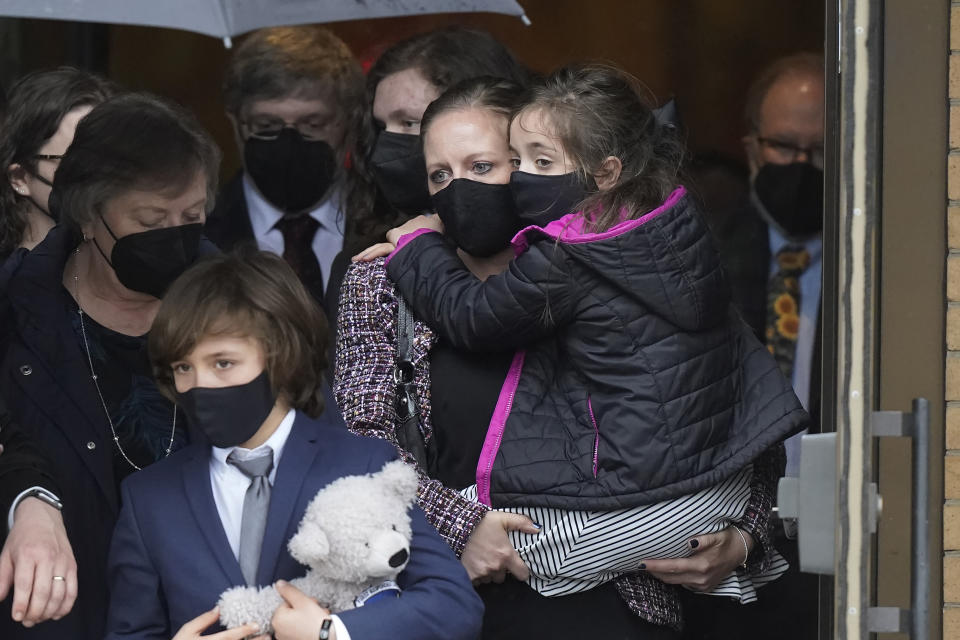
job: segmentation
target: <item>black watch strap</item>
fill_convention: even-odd
[[[327,618],[322,622],[319,634],[319,640],[329,640],[330,636],[330,628],[332,624],[332,618]]]

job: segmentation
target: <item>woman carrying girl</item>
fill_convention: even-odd
[[[510,366],[511,354],[497,351],[473,355],[454,348],[425,325],[415,323],[412,343],[413,383],[420,401],[418,414],[430,459],[422,470],[421,499],[430,520],[459,553],[475,581],[503,580],[506,567],[523,579],[526,568],[521,561],[508,564],[509,553],[500,546],[498,535],[507,543],[506,529],[532,526],[532,521],[467,500],[450,487],[462,488],[472,484],[490,416],[494,411],[498,392]],[[512,580],[480,588],[487,607],[483,631],[487,637],[519,637],[526,633],[604,633],[605,637],[674,637],[661,625],[680,626],[680,613],[676,594],[658,580],[644,574],[626,576],[590,590],[556,598],[543,598],[524,584]],[[397,386],[394,380],[398,337],[396,288],[385,276],[382,261],[356,265],[347,277],[341,308],[341,331],[335,389],[349,426],[355,430],[395,440]],[[516,109],[518,97],[500,83],[480,81],[448,91],[430,108],[421,133],[428,165],[441,155],[448,166],[429,184],[431,193],[442,192],[449,178],[463,178],[492,187],[463,201],[508,202],[511,158],[506,139],[509,117]],[[765,525],[780,463],[775,450],[756,462],[751,480],[749,503],[738,523],[744,536],[732,528],[696,538],[698,561],[676,560],[674,581],[703,589],[710,586],[744,560],[744,543],[759,550],[750,556],[753,568],[767,557]],[[484,278],[504,270],[514,254],[508,244],[513,231],[494,230],[503,217],[487,206],[474,225],[454,238],[477,254],[458,253],[475,275]],[[638,618],[625,616],[628,607]],[[455,148],[460,129],[461,149]],[[618,591],[624,603],[616,603]]]

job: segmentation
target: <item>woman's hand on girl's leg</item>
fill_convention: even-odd
[[[521,581],[529,579],[529,571],[507,536],[507,531],[520,531],[530,534],[539,534],[539,527],[526,516],[496,511],[488,511],[483,517],[470,536],[461,556],[461,561],[466,569],[471,580],[476,584],[491,582],[502,583],[508,572]]]
[[[669,584],[678,584],[697,591],[710,591],[725,577],[744,562],[746,557],[743,541],[747,541],[749,551],[753,549],[754,541],[749,533],[743,532],[744,539],[732,526],[717,533],[700,535],[692,539],[690,543],[693,550],[690,556],[684,558],[670,559],[645,560],[641,567],[658,579]]]

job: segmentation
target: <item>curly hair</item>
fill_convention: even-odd
[[[75,109],[86,106],[96,106],[106,100],[116,91],[111,83],[95,75],[69,66],[28,74],[15,83],[8,93],[6,111],[0,136],[0,165],[9,171],[11,165],[18,164],[30,173],[37,173],[37,162],[35,157],[43,146],[57,131],[64,117]],[[27,223],[28,199],[17,194],[8,180],[0,180],[0,254],[7,254],[21,244]]]

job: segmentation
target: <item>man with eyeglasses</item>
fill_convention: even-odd
[[[743,139],[750,171],[750,200],[748,209],[717,224],[713,230],[737,307],[772,354],[811,418],[811,431],[819,431],[820,393],[820,319],[823,211],[824,101],[824,59],[818,54],[802,53],[775,60],[759,74],[748,90],[745,111],[748,133]],[[785,575],[758,591],[758,602],[746,606],[730,605],[717,598],[686,598],[687,638],[727,638],[731,624],[744,631],[737,638],[760,638],[815,639],[817,635],[818,582],[816,576],[799,573],[794,523],[776,521],[771,532],[771,541],[792,566]],[[786,475],[798,475],[800,435],[786,440]]]
[[[243,161],[242,171],[222,188],[216,207],[207,220],[206,233],[223,251],[241,244],[251,244],[284,257],[317,300],[322,303],[332,261],[342,248],[345,228],[344,189],[347,161],[353,144],[363,96],[362,69],[345,44],[325,28],[313,25],[264,29],[253,33],[237,48],[228,65],[223,90],[227,116],[232,123]]]

